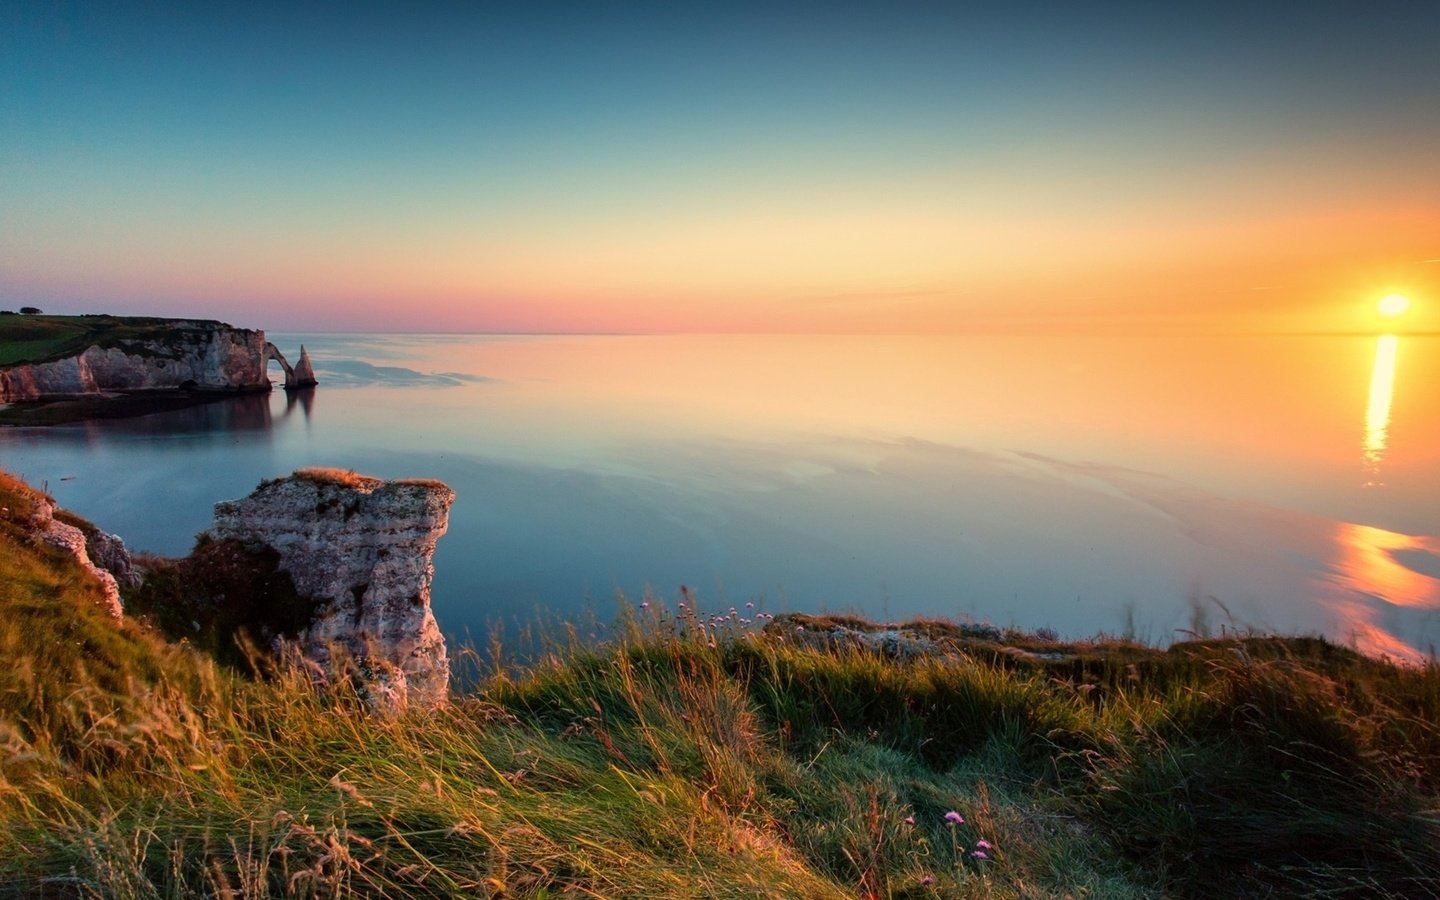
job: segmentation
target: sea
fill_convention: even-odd
[[[305,394],[252,395],[162,414],[57,427],[0,429],[0,464],[143,552],[180,556],[210,523],[215,502],[245,496],[261,481],[307,466],[334,466],[376,476],[441,478],[458,494],[435,558],[434,613],[451,640],[484,645],[491,637],[571,621],[599,633],[628,605],[672,610],[683,597],[714,614],[796,611],[854,614],[882,622],[929,616],[1055,633],[1059,637],[1123,636],[1162,645],[1189,637],[1238,633],[1318,634],[1373,654],[1419,663],[1440,645],[1440,336],[577,336],[573,335],[269,334],[292,361],[305,345],[321,384]]]

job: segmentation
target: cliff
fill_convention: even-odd
[[[434,548],[447,527],[454,492],[441,482],[416,480],[386,481],[328,469],[304,469],[287,478],[264,482],[247,498],[217,504],[213,539],[237,542],[253,549],[269,548],[278,553],[280,570],[289,574],[298,593],[316,604],[312,620],[293,641],[302,654],[327,678],[351,660],[374,706],[387,710],[441,705],[447,697],[449,673],[447,649],[430,607]],[[337,648],[348,660],[335,657]]]
[[[179,389],[223,392],[268,390],[266,341],[263,331],[237,328],[217,321],[128,318],[105,316],[7,316],[0,326],[0,402],[32,401],[116,392],[136,392]]]
[[[29,542],[56,548],[69,557],[99,585],[102,606],[113,618],[120,619],[123,614],[120,586],[137,587],[141,578],[132,566],[129,553],[119,537],[100,531],[89,523],[72,516],[57,517],[57,507],[49,497],[0,472],[0,514]]]

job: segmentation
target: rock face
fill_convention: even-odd
[[[262,331],[241,329],[215,322],[176,320],[166,323],[163,336],[114,341],[112,346],[93,345],[78,354],[45,362],[23,363],[0,369],[0,402],[27,401],[107,392],[157,390],[183,388],[220,391],[265,391],[271,389],[266,374],[265,336]]]
[[[288,391],[314,386],[318,383],[314,373],[312,364],[303,345],[301,345],[299,361],[293,368],[281,352],[273,343],[266,342],[265,351],[268,360],[273,360],[280,364],[285,374],[284,389]]]
[[[133,565],[131,556],[122,539],[116,535],[97,530],[87,535],[87,553],[94,564],[109,572],[121,587],[131,589],[138,588],[143,580],[141,574]]]
[[[74,556],[78,563],[98,580],[103,592],[106,609],[118,620],[124,613],[118,584],[123,582],[130,587],[138,586],[140,576],[132,569],[130,557],[120,537],[97,531],[89,537],[82,529],[54,518],[56,506],[47,499],[38,499],[30,514],[28,524],[31,531],[46,543],[59,548]]]
[[[447,649],[430,607],[434,548],[446,529],[454,492],[441,482],[422,480],[385,481],[331,469],[304,469],[287,478],[265,482],[246,499],[217,504],[213,536],[274,548],[299,593],[320,603],[315,619],[296,639],[301,653],[329,677],[346,656],[354,662],[372,704],[383,711],[434,707],[446,701],[449,675]]]
[[[302,343],[298,361],[293,370],[291,383],[287,383],[286,388],[300,388],[313,386],[318,384],[311,361],[305,348]]]

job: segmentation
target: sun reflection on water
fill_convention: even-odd
[[[1440,606],[1440,581],[1402,562],[1401,558],[1408,554],[1424,558],[1435,558],[1437,543],[1420,536],[1407,535],[1375,527],[1346,522],[1340,523],[1336,539],[1341,551],[1338,569],[1349,587],[1362,593],[1378,597],[1393,605],[1413,607],[1427,607]]]
[[[1398,338],[1394,335],[1378,336],[1366,411],[1363,450],[1364,469],[1366,476],[1365,486],[1381,486],[1381,464],[1388,448],[1390,420],[1398,346]]]
[[[1399,623],[1409,621],[1413,627],[1416,615],[1429,616],[1440,606],[1440,541],[1424,536],[1414,536],[1354,523],[1339,522],[1334,537],[1339,553],[1333,568],[1336,582],[1348,595],[1334,600],[1334,610],[1344,622],[1342,629],[1362,652],[1418,663],[1426,660],[1426,641]],[[1395,619],[1402,609],[1410,619]]]

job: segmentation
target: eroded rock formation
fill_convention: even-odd
[[[441,482],[426,480],[385,481],[332,469],[305,469],[285,478],[264,482],[247,498],[217,504],[213,537],[273,548],[299,593],[319,603],[314,620],[295,639],[301,653],[329,678],[342,664],[352,663],[373,705],[384,711],[438,706],[447,699],[449,671],[447,649],[430,607],[434,548],[446,529],[454,492]]]
[[[0,369],[0,402],[25,401],[111,392],[177,389],[227,391],[270,390],[266,374],[265,337],[262,331],[235,328],[218,322],[173,320],[144,337],[122,337],[93,344],[77,354],[42,362],[22,363]]]
[[[57,547],[72,555],[81,566],[99,581],[107,611],[118,620],[124,614],[120,591],[121,582],[132,588],[139,583],[139,577],[132,567],[129,555],[120,537],[97,531],[89,533],[76,526],[55,518],[56,505],[48,499],[42,497],[36,499],[28,520],[28,527],[33,534],[49,545]]]
[[[310,358],[303,344],[300,348],[300,354],[293,371],[293,383],[287,384],[286,388],[301,388],[314,386],[318,383],[313,368]]]
[[[303,345],[301,345],[298,363],[292,367],[281,351],[272,343],[266,342],[265,347],[266,360],[273,360],[280,364],[285,374],[284,389],[288,391],[314,386],[318,383],[314,373],[312,364]]]

